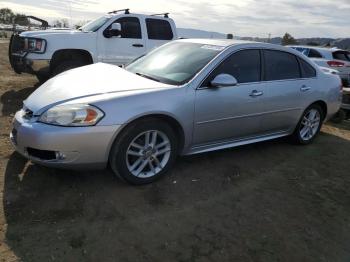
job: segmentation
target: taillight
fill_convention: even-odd
[[[327,64],[331,67],[339,67],[337,68],[341,67],[344,67],[345,65],[345,63],[337,61],[327,61]]]

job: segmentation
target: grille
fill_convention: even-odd
[[[18,52],[23,50],[24,48],[24,39],[17,34],[16,34],[12,36],[10,49],[11,53],[18,53]]]

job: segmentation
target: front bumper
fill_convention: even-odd
[[[50,60],[44,59],[31,59],[27,58],[28,53],[13,53],[12,55],[11,53],[11,58],[12,64],[11,62],[12,67],[16,73],[21,73],[23,72],[33,74],[49,74],[50,72]]]
[[[34,74],[42,74],[42,75],[50,73],[50,59],[34,59],[27,56],[31,54],[23,51],[23,38],[16,34],[11,36],[8,53],[9,59],[11,66],[15,72],[19,74],[23,72]]]
[[[24,120],[22,110],[16,113],[13,124],[13,130],[10,135],[11,141],[17,152],[36,163],[50,167],[76,169],[97,169],[106,167],[108,160],[109,151],[117,133],[120,129],[121,125],[105,126],[77,127],[62,127],[44,124],[33,120]]]

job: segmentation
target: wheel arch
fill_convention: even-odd
[[[164,113],[154,113],[150,114],[138,116],[134,118],[133,118],[126,122],[116,134],[112,140],[109,147],[110,148],[106,151],[108,152],[107,158],[109,158],[110,152],[115,142],[123,133],[126,129],[128,127],[133,124],[134,124],[139,121],[147,119],[157,119],[161,121],[163,121],[169,124],[173,129],[178,136],[179,138],[178,144],[179,146],[179,151],[180,153],[183,149],[185,144],[185,132],[183,127],[178,120],[174,117],[168,114]]]
[[[313,105],[315,105],[315,104],[320,106],[322,110],[324,115],[323,116],[323,120],[327,118],[328,111],[328,107],[326,102],[322,100],[318,100],[309,105],[309,107]]]
[[[58,65],[62,62],[68,60],[74,60],[78,59],[80,60],[82,59],[87,64],[91,64],[93,63],[93,59],[92,54],[88,51],[84,49],[59,49],[61,50],[56,50],[53,54],[50,63],[50,68],[51,72]]]

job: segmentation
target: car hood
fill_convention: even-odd
[[[20,35],[20,36],[25,37],[44,37],[48,35],[65,35],[80,34],[84,34],[86,33],[78,30],[68,29],[62,29],[58,30],[52,29],[48,29],[46,30],[28,31],[22,32]]]
[[[163,84],[137,75],[117,66],[101,63],[90,65],[70,70],[63,73],[51,79],[42,85],[29,96],[24,102],[25,107],[33,111],[34,115],[38,115],[55,105],[67,102],[72,100],[105,94],[114,94],[120,92],[144,92],[150,90],[172,87],[174,86]]]

